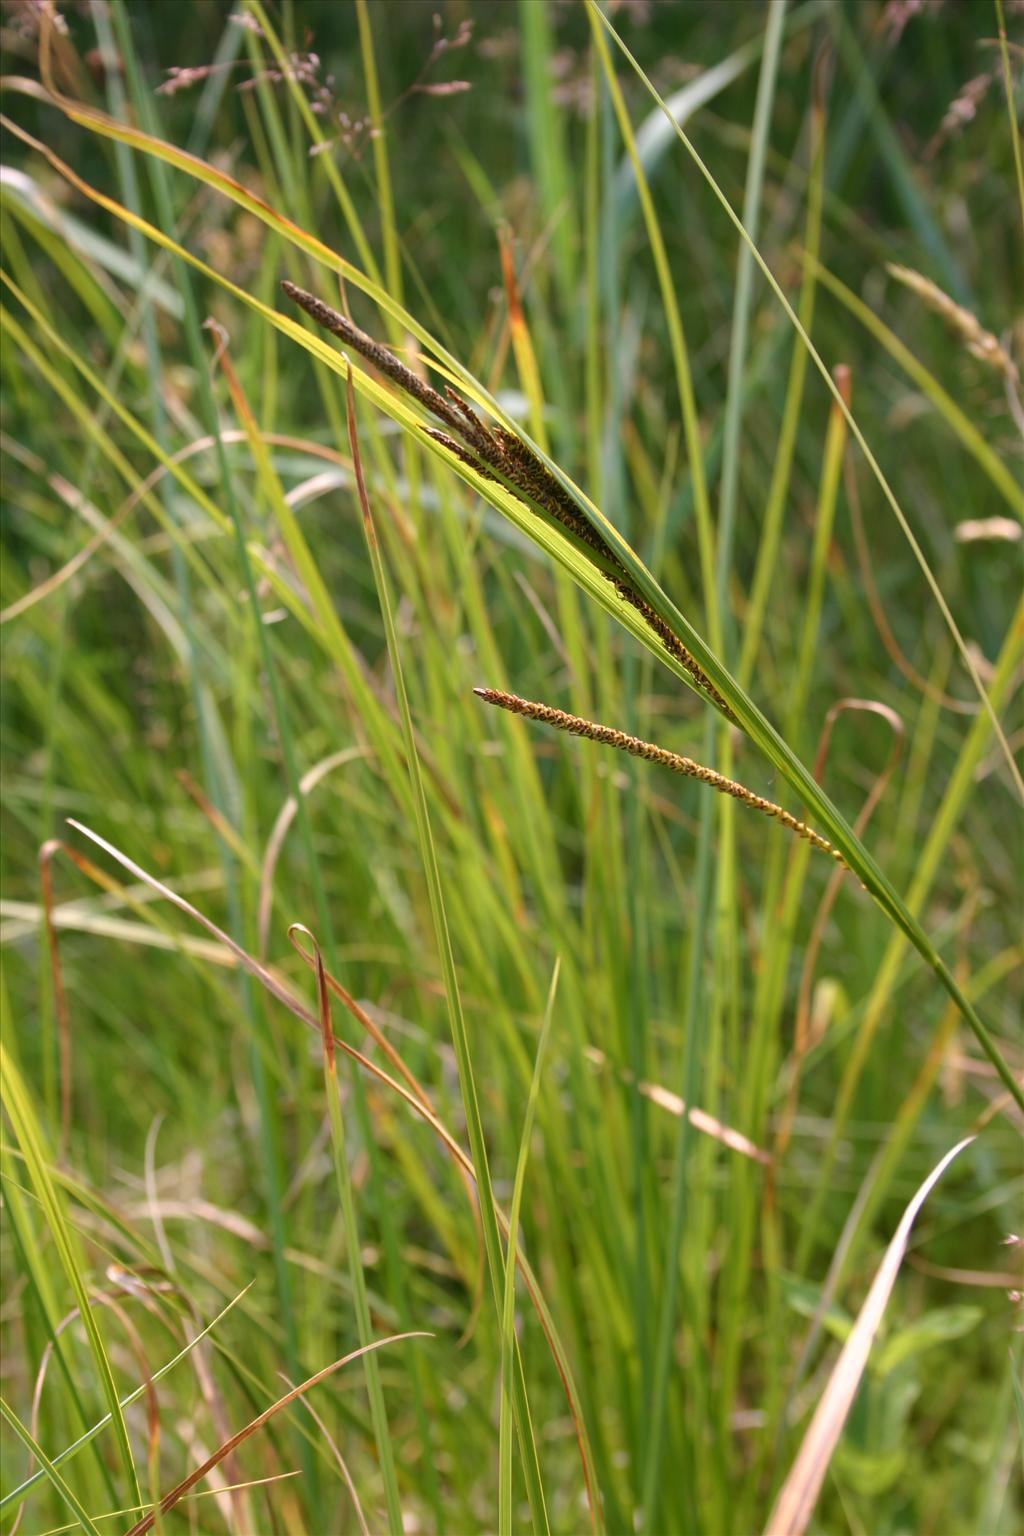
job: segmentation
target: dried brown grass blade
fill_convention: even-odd
[[[245,950],[190,902],[145,870],[128,856],[97,833],[72,818],[68,818],[66,823],[101,848],[120,865],[200,925],[234,955],[242,967],[254,975],[274,997],[311,1027],[319,1030],[318,1020],[268,968],[257,961]],[[62,848],[86,874],[104,889],[116,888],[108,876],[76,850],[62,843]]]
[[[767,1152],[741,1133],[695,1106],[687,1110],[685,1101],[676,1094],[660,1085],[642,1080],[639,1084],[639,1094],[679,1119],[686,1111],[690,1123],[697,1130],[708,1135],[730,1149],[763,1165],[770,1165],[772,1159]],[[612,1065],[606,1055],[596,1047],[586,1047],[583,1054],[595,1064],[604,1067]],[[636,1080],[628,1069],[616,1067],[615,1071],[623,1082],[631,1083]]]
[[[314,938],[304,924],[292,924],[288,931],[288,939],[302,959],[316,973],[318,989],[323,985],[338,998],[353,1017],[374,1041],[431,1117],[437,1120],[437,1113],[426,1091],[370,1015],[344,986],[324,967]],[[472,1307],[458,1347],[463,1346],[471,1335],[482,1301],[485,1270],[485,1255],[482,1224],[474,1180],[466,1170],[457,1165],[469,1202],[477,1238],[477,1264]],[[299,935],[309,936],[315,952],[305,949],[299,941]],[[335,1039],[335,1044],[344,1044]]]
[[[330,1432],[322,1417],[310,1402],[303,1399],[302,1405],[313,1420],[334,1457],[352,1500],[361,1536],[371,1536],[353,1479],[339,1447]],[[279,1373],[289,1387],[294,1386],[283,1373]]]
[[[926,1198],[952,1161],[975,1138],[969,1137],[952,1148],[939,1162],[913,1196],[890,1243],[853,1328],[839,1356],[793,1464],[765,1526],[765,1536],[802,1536],[813,1512],[829,1464],[859,1384],[901,1264],[913,1224]]]
[[[390,1344],[414,1338],[431,1338],[433,1334],[419,1330],[376,1340],[351,1352],[323,1368],[289,1391],[221,1445],[218,1449],[161,1499],[159,1509],[160,1515],[166,1514],[187,1492],[245,1440],[263,1426],[282,1409],[335,1371],[366,1354]],[[152,1528],[157,1517],[156,1511],[151,1511],[129,1529],[127,1536],[141,1536]]]
[[[180,894],[170,889],[100,835],[70,817],[67,823],[99,846],[139,880],[162,895],[221,942],[264,987],[294,1015],[319,1033],[320,1021],[265,965],[261,964]],[[541,1326],[566,1397],[578,1444],[581,1444],[581,1411],[578,1395],[559,1338],[539,1284],[520,1246],[517,1251],[517,1264]],[[335,1037],[335,1044],[392,1091],[428,1123],[458,1167],[476,1182],[473,1162],[438,1117],[415,1094],[342,1038]],[[115,883],[81,854],[67,845],[61,845],[78,866],[106,890]],[[495,1213],[502,1232],[507,1236],[509,1220],[495,1203]],[[583,1456],[585,1478],[587,1461]]]
[[[401,1056],[369,1014],[341,982],[322,964],[315,938],[304,924],[294,923],[289,926],[287,936],[296,952],[316,975],[319,989],[321,982],[321,971],[324,985],[332,992],[377,1045],[422,1104],[432,1113],[436,1113],[428,1095]],[[309,938],[313,948],[307,950],[300,941],[300,936]]]
[[[298,812],[298,801],[290,794],[281,807],[268,840],[261,866],[257,912],[258,952],[261,959],[266,958],[273,901],[274,878],[277,862],[287,834]],[[370,748],[358,745],[339,750],[315,764],[300,778],[299,792],[304,798],[331,771],[349,762],[363,759],[370,755]]]
[[[53,856],[63,846],[59,840],[49,839],[41,846],[38,860],[44,921],[50,964],[58,1038],[60,1090],[60,1137],[57,1161],[62,1162],[67,1152],[72,1110],[72,1076],[70,1019],[64,986],[55,923],[51,864]]]

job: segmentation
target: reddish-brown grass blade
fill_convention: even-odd
[[[311,1028],[320,1032],[319,1019],[264,965],[259,962],[188,901],[154,877],[104,838],[70,817],[67,823],[99,846],[118,863],[197,922],[234,954],[241,965],[293,1014]],[[520,1247],[517,1251],[517,1264],[538,1318],[565,1394],[580,1450],[588,1491],[592,1492],[587,1460],[582,1445],[582,1411],[569,1363],[535,1274]],[[438,1117],[416,1095],[342,1038],[335,1036],[335,1044],[391,1090],[429,1124],[457,1165],[475,1181],[476,1175],[472,1161]],[[68,855],[101,886],[109,889],[113,882],[80,853],[63,844]],[[495,1212],[502,1231],[507,1237],[508,1221],[496,1203]],[[594,1524],[601,1526],[599,1508],[592,1499],[590,1507]]]
[[[58,1039],[60,1086],[60,1138],[57,1161],[61,1162],[66,1154],[71,1121],[71,1032],[69,1015],[61,968],[56,928],[53,918],[53,894],[51,865],[53,856],[63,845],[57,839],[49,839],[41,846],[39,854],[39,870],[44,920],[51,972]]]
[[[366,1354],[389,1344],[420,1337],[435,1337],[428,1332],[414,1331],[376,1340],[351,1352],[315,1373],[304,1382],[293,1388],[227,1440],[207,1459],[161,1499],[159,1509],[161,1516],[169,1511],[187,1492],[245,1440],[263,1426],[282,1409],[335,1371]],[[152,1528],[156,1519],[156,1511],[151,1511],[128,1530],[127,1536],[141,1536]]]

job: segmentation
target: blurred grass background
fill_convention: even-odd
[[[590,1528],[577,1436],[585,1440],[608,1530],[744,1532],[762,1527],[884,1248],[915,1188],[947,1149],[981,1129],[927,1203],[813,1520],[819,1530],[1007,1532],[1018,1528],[1020,1433],[1020,1118],[944,991],[865,891],[771,823],[694,783],[486,709],[472,687],[503,686],[660,742],[801,811],[749,738],[725,728],[467,483],[362,396],[358,428],[416,751],[408,736],[353,479],[342,381],[235,297],[131,226],[139,215],[232,283],[281,312],[286,275],[338,304],[338,281],[219,189],[71,119],[40,87],[40,7],[4,5],[3,909],[5,1400],[52,1460],[133,1388],[141,1398],[57,1470],[92,1520],[164,1493],[286,1389],[372,1337],[428,1329],[338,1373],[277,1417],[213,1475],[246,1490],[183,1500],[162,1524],[201,1532],[360,1530],[444,1531]],[[1020,803],[1007,763],[919,563],[782,311],[637,73],[610,47],[628,138],[586,7],[538,0],[425,4],[94,4],[58,6],[51,85],[188,151],[350,260],[457,358],[601,508],[825,787],[890,876],[1020,1075]],[[1000,717],[1011,751],[1021,747],[1021,209],[1015,153],[1024,25],[1020,4],[637,3],[607,6],[608,17],[687,131],[849,395]],[[485,1271],[474,1205],[434,1131],[377,1078],[338,1061],[339,1100],[317,1038],[243,970],[232,951],[65,824],[73,816],[186,899],[317,1012],[314,977],[287,941],[302,922],[462,1145],[482,1134],[497,1204],[507,1211],[522,1162],[520,1238],[578,1389],[578,1426],[522,1278],[515,1291],[521,1398],[499,1389],[514,1352]],[[53,1530],[69,1517],[57,1475],[35,1480],[10,1430],[4,1446],[5,1529]],[[350,285],[352,316],[415,366],[424,348]],[[678,310],[695,405],[689,434],[657,244]],[[333,1028],[394,1076],[380,1044],[337,1002]],[[679,1094],[749,1141],[762,1161],[679,1115]],[[245,1296],[151,1392],[145,1384],[247,1285]],[[462,1009],[474,1094],[449,1025]],[[532,1135],[522,1132],[546,1015]],[[129,213],[98,207],[58,162]],[[416,762],[430,825],[417,824]]]

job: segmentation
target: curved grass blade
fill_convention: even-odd
[[[855,1323],[835,1365],[793,1465],[766,1524],[764,1536],[802,1536],[811,1517],[823,1480],[865,1367],[871,1347],[901,1265],[913,1224],[926,1198],[951,1163],[974,1138],[967,1138],[949,1151],[922,1184],[908,1206],[891,1241]]]
[[[988,714],[1020,796],[1024,802],[1024,781],[1011,753],[1003,731],[973,660],[921,547],[878,461],[818,352],[764,258],[712,174],[686,134],[672,118],[663,100],[621,37],[594,0],[586,0],[589,15],[599,19],[644,85],[672,123],[673,129],[753,256],[791,323],[807,348],[811,358],[846,419],[848,428],[860,447],[924,575],[938,607],[963,659],[981,701]]]
[[[84,1530],[91,1536],[100,1536],[98,1528],[93,1522],[73,1491],[28,1430],[10,1408],[4,1399],[0,1396],[0,1414],[17,1437],[40,1465],[42,1475],[48,1478],[59,1495],[73,1512]]]
[[[24,1156],[34,1191],[42,1207],[61,1266],[78,1306],[99,1382],[113,1422],[123,1469],[133,1500],[141,1503],[141,1493],[122,1407],[118,1396],[110,1362],[89,1297],[80,1259],[48,1166],[49,1161],[28,1092],[16,1062],[0,1039],[0,1070],[2,1074],[4,1103],[14,1131],[15,1138]]]
[[[70,817],[67,823],[105,851],[114,861],[201,926],[234,955],[240,965],[294,1016],[319,1034],[321,1027],[319,1020],[268,967],[262,964],[183,896],[162,882],[99,834]],[[591,1517],[596,1532],[603,1531],[594,1464],[579,1394],[564,1345],[532,1267],[520,1248],[517,1261],[536,1312],[567,1400],[581,1457],[584,1478],[591,1501]],[[337,1035],[334,1044],[398,1096],[432,1128],[457,1166],[479,1185],[472,1160],[419,1095],[396,1080],[361,1052]],[[492,1208],[499,1230],[507,1237],[508,1223],[492,1196]]]
[[[372,1341],[326,1366],[286,1393],[226,1441],[161,1499],[159,1507],[159,1516],[165,1514],[208,1473],[281,1410],[328,1376],[353,1361],[387,1345],[415,1338],[432,1338],[433,1334],[418,1330]],[[142,1536],[154,1526],[158,1517],[157,1511],[153,1510],[129,1528],[128,1536]]]
[[[205,1328],[198,1332],[181,1351],[157,1370],[151,1373],[150,1384],[155,1384],[188,1356],[246,1294],[254,1282],[250,1283],[227,1303]],[[94,1439],[111,1421],[111,1414],[107,1413],[75,1441],[52,1459],[52,1466],[57,1467]],[[17,1487],[0,1499],[0,1510],[13,1512],[36,1484],[47,1474],[45,1468],[41,1467]],[[148,1384],[144,1383],[120,1400],[121,1409],[125,1409],[141,1398],[147,1391]]]
[[[954,1000],[1015,1102],[1024,1110],[1024,1096],[981,1019],[925,933],[833,802],[712,650],[661,589],[638,556],[578,486],[516,429],[526,443],[559,479],[627,571],[640,593],[695,659],[745,731],[786,780],[871,895],[917,949]],[[355,387],[439,454],[487,500],[567,568],[581,586],[682,680],[691,683],[684,669],[592,564],[518,499],[437,444],[411,410],[361,370],[354,377]],[[185,152],[60,98],[57,102],[76,122],[168,161],[222,191],[308,253],[364,291],[428,345],[462,382],[473,402],[484,405],[503,423],[506,415],[424,331],[401,307],[322,243],[282,217],[238,183]],[[295,323],[259,301],[84,180],[47,147],[4,118],[4,125],[39,151],[64,176],[93,201],[185,259],[340,374],[345,365],[337,352]],[[823,374],[893,506],[899,506],[828,372],[757,250],[754,255]],[[737,225],[739,221],[701,161],[701,168]],[[989,718],[1001,743],[1006,740],[985,694]],[[1014,764],[1014,782],[1022,782]]]
[[[501,1349],[501,1389],[499,1431],[499,1497],[498,1528],[499,1536],[512,1536],[513,1526],[512,1491],[512,1472],[513,1360],[516,1344],[514,1325],[515,1288],[518,1241],[518,1228],[527,1161],[547,1044],[550,1032],[561,961],[555,961],[526,1107],[509,1213],[501,1315],[502,1332]]]

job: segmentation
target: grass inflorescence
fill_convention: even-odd
[[[687,757],[614,728],[581,718],[546,704],[528,700],[502,690],[490,688],[475,688],[474,693],[488,703],[571,734],[601,743],[697,780],[762,812],[840,863],[845,863],[842,854],[826,839],[775,803],[755,794],[741,784]]]
[[[454,390],[448,388],[444,397],[407,368],[393,353],[358,328],[342,314],[289,281],[282,280],[282,290],[322,326],[349,345],[462,438],[461,443],[433,427],[427,433],[485,477],[501,479],[601,558],[601,569],[620,595],[637,610],[668,651],[680,661],[700,688],[730,721],[735,718],[728,704],[679,639],[632,582],[625,566],[560,482],[520,436],[502,427],[488,428]]]
[[[3,457],[2,1183],[5,1530],[385,1531],[742,1536],[756,1530],[1012,1532],[1020,1527],[1020,920],[1021,445],[1019,7],[935,5],[478,3],[435,20],[429,7],[242,0],[233,8],[109,4],[8,6],[4,20]]]

